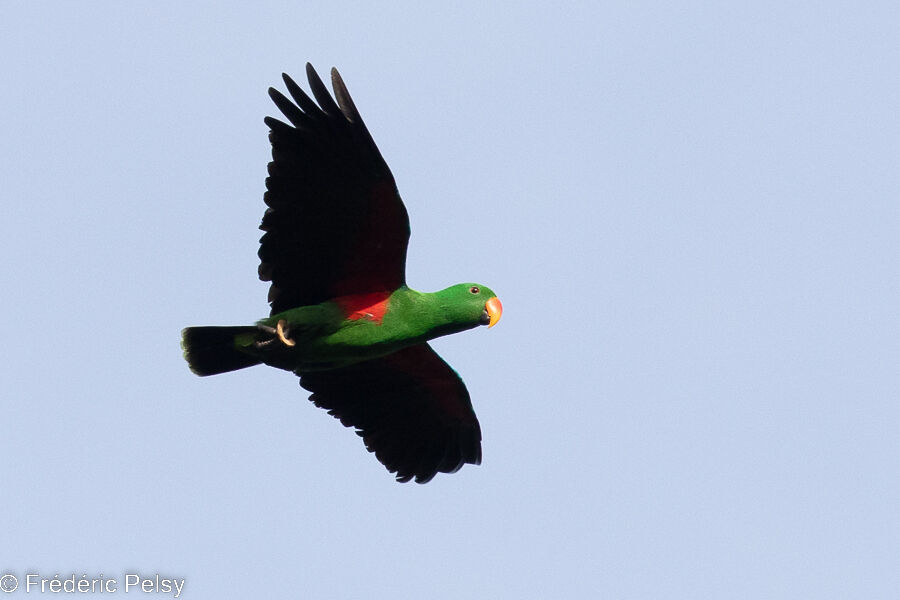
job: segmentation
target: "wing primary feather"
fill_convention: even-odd
[[[316,100],[324,112],[332,116],[342,116],[343,114],[328,91],[326,87],[310,63],[307,63],[306,68],[307,75],[310,87]]]
[[[300,128],[304,127],[309,118],[294,104],[279,91],[274,88],[270,87],[268,93],[270,97],[279,109],[295,127]]]
[[[345,84],[336,68],[332,68],[331,74],[332,80],[332,84],[339,107],[346,118],[353,123],[361,123],[361,118],[349,93]]]
[[[297,104],[306,114],[312,118],[321,114],[321,110],[289,75],[282,73],[282,77],[289,93]]]
[[[289,125],[283,122],[278,119],[268,116],[264,117],[264,123],[274,132],[283,133],[293,131],[293,128]]]

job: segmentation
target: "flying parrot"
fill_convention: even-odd
[[[502,305],[492,290],[478,283],[461,283],[433,293],[417,292],[406,285],[405,268],[410,221],[390,170],[362,120],[336,68],[331,71],[334,99],[310,63],[305,66],[314,101],[285,73],[282,77],[293,102],[272,87],[268,94],[290,123],[266,116],[273,158],[269,165],[264,200],[267,207],[261,223],[259,278],[269,284],[270,316],[253,325],[188,327],[182,331],[182,347],[191,371],[204,377],[262,364],[294,372],[314,403],[362,436],[366,447],[401,482],[427,483],[439,472],[453,473],[467,463],[481,463],[481,430],[462,378],[428,345],[428,340],[485,325],[491,328],[501,317]]]

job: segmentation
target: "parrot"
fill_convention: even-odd
[[[365,446],[399,482],[428,483],[438,473],[454,473],[466,464],[482,464],[481,431],[465,382],[434,350],[428,340],[482,326],[493,327],[502,315],[502,304],[490,287],[474,282],[460,283],[435,292],[419,292],[407,286],[405,270],[410,227],[408,214],[391,172],[364,123],[337,69],[331,69],[332,95],[310,63],[305,66],[311,97],[287,74],[281,75],[291,99],[273,87],[268,94],[288,122],[266,116],[273,159],[268,165],[259,251],[258,277],[269,285],[270,316],[251,325],[186,327],[182,332],[182,350],[191,372],[204,377],[262,364],[295,373],[312,401],[362,437]]]

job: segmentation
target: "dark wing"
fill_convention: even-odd
[[[392,175],[355,107],[337,70],[331,71],[336,103],[311,65],[306,64],[309,84],[318,105],[287,75],[282,76],[294,103],[272,87],[268,90],[272,99],[292,125],[267,116],[265,122],[270,127],[273,161],[269,163],[264,200],[268,207],[259,228],[266,232],[261,239],[259,277],[272,282],[269,293],[272,315],[302,305],[317,304],[338,296],[394,290],[405,284],[405,264],[409,230],[409,220]]]
[[[301,385],[312,393],[310,399],[318,406],[325,409],[348,427],[355,427],[368,448],[389,471],[397,473],[397,481],[406,482],[413,478],[419,483],[427,483],[438,472],[453,473],[466,463],[481,464],[481,431],[466,388],[460,376],[426,343],[409,347],[390,355],[335,370],[301,374]]]

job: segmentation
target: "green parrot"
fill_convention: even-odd
[[[391,173],[362,120],[336,68],[331,71],[334,99],[310,63],[305,68],[315,102],[285,73],[282,77],[293,102],[272,87],[268,94],[291,124],[266,116],[273,158],[269,165],[264,200],[267,207],[261,223],[259,278],[269,283],[270,316],[253,325],[188,327],[181,332],[184,355],[193,373],[206,376],[263,364],[294,372],[314,403],[349,427],[355,427],[370,452],[401,482],[427,483],[439,472],[453,473],[467,463],[481,463],[481,430],[462,378],[426,343],[431,339],[485,325],[492,327],[501,317],[502,305],[492,290],[478,283],[461,283],[433,293],[418,292],[406,286],[405,265],[410,229],[408,215]]]

